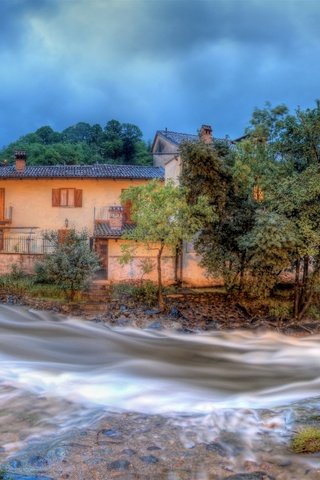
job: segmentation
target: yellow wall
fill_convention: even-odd
[[[12,227],[39,227],[39,232],[42,230],[60,229],[65,228],[64,224],[66,217],[69,222],[69,228],[73,227],[78,229],[87,228],[90,235],[93,233],[94,221],[94,208],[100,208],[112,204],[120,204],[120,196],[122,189],[126,189],[132,186],[140,185],[146,183],[146,180],[80,179],[14,179],[12,180],[0,180],[0,188],[5,188],[5,208],[13,206]],[[77,208],[71,207],[52,207],[52,188],[71,188],[82,189],[82,207]],[[13,229],[10,233],[14,233]]]

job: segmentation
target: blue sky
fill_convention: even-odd
[[[146,140],[152,139],[156,130],[165,128],[194,134],[202,123],[212,124],[216,137],[241,136],[255,107],[263,107],[267,100],[275,105],[285,102],[291,109],[313,107],[315,98],[320,98],[320,2],[315,0],[0,0],[0,145],[4,145],[17,138],[44,125],[49,125],[59,131],[80,121],[104,125],[112,118],[136,124],[142,129]]]

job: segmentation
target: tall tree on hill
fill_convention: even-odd
[[[130,124],[122,124],[116,120],[110,120],[104,130],[98,123],[92,126],[85,122],[80,122],[67,128],[61,133],[55,131],[49,126],[40,127],[36,132],[27,134],[0,151],[0,161],[13,161],[15,150],[26,150],[28,154],[28,163],[32,165],[40,164],[44,165],[61,164],[89,164],[100,163],[133,164],[145,165],[152,164],[152,158],[150,150],[142,139],[142,133],[137,126]]]

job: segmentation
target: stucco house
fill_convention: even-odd
[[[50,251],[50,246],[43,241],[43,232],[49,230],[57,230],[61,236],[68,228],[87,229],[92,247],[97,251],[101,259],[101,269],[98,273],[99,278],[109,281],[117,281],[141,276],[140,261],[146,258],[153,258],[155,254],[153,250],[139,247],[133,262],[129,265],[121,267],[119,263],[121,239],[121,235],[133,227],[130,217],[129,205],[121,205],[120,198],[121,192],[129,187],[143,184],[152,179],[164,180],[164,170],[160,167],[103,164],[91,165],[28,166],[25,152],[16,152],[14,165],[0,165],[0,273],[9,272],[13,263],[19,264],[25,271],[31,272],[40,255]],[[175,260],[170,251],[165,257],[164,279],[167,284],[173,281]],[[152,272],[148,278],[156,279],[156,272]]]
[[[157,131],[152,145],[153,164],[157,167],[163,167],[165,170],[165,180],[172,180],[178,184],[182,166],[179,148],[182,142],[187,141],[195,142],[200,140],[208,144],[214,143],[212,127],[209,125],[202,125],[199,131],[199,134],[190,134],[171,131],[166,129]]]
[[[166,129],[157,131],[152,145],[153,164],[158,167],[163,167],[165,171],[165,181],[171,180],[178,185],[182,167],[182,162],[179,149],[182,142],[187,141],[195,142],[202,141],[205,143],[214,145],[215,140],[223,140],[213,138],[213,131],[211,125],[202,125],[198,134],[190,134],[171,131]],[[178,260],[179,268],[179,281],[183,284],[198,286],[209,286],[222,284],[222,279],[217,278],[213,279],[208,277],[205,270],[200,265],[201,258],[195,251],[192,243],[183,243],[182,250]]]
[[[198,135],[162,130],[157,131],[152,147],[152,151],[154,162],[153,166],[117,165],[110,164],[35,166],[28,165],[25,152],[16,152],[14,165],[0,165],[0,274],[9,272],[13,264],[17,264],[25,271],[32,272],[36,261],[45,253],[50,252],[50,247],[43,239],[43,233],[48,230],[56,230],[62,238],[68,228],[86,229],[89,235],[92,248],[98,253],[101,260],[101,268],[97,275],[99,279],[109,282],[140,278],[142,274],[141,265],[145,259],[150,259],[156,264],[156,251],[136,244],[134,260],[125,266],[120,266],[121,246],[124,242],[122,235],[134,227],[131,221],[129,205],[121,205],[120,198],[122,191],[132,186],[138,186],[154,179],[165,181],[171,179],[178,184],[182,166],[179,151],[180,143],[185,140],[196,141],[200,139],[207,143],[214,143],[211,126],[203,124]],[[207,286],[221,283],[221,280],[209,278],[199,264],[201,259],[194,250],[192,243],[185,243],[179,257],[169,249],[163,254],[163,280],[165,284],[177,282],[192,286]],[[156,281],[156,269],[145,277]]]

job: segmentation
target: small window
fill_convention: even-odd
[[[73,188],[63,188],[59,189],[52,189],[52,206],[57,207],[82,207],[82,190]]]

